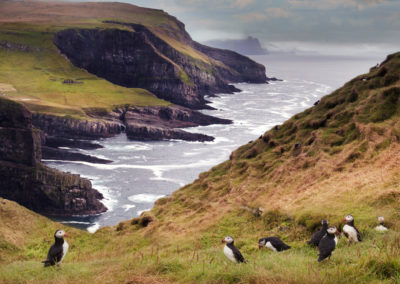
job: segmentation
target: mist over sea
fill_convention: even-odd
[[[97,216],[58,218],[54,220],[93,232],[102,226],[115,225],[121,221],[135,217],[150,209],[158,198],[170,195],[174,191],[196,179],[199,174],[228,159],[231,152],[239,146],[257,138],[272,127],[282,123],[293,115],[311,106],[320,98],[338,88],[357,75],[364,73],[385,58],[349,58],[314,56],[299,56],[283,54],[251,57],[266,66],[267,76],[281,78],[283,82],[272,82],[268,84],[234,84],[243,92],[234,94],[220,94],[216,97],[210,98],[211,104],[216,110],[208,110],[203,113],[235,121],[230,125],[214,125],[187,129],[188,131],[204,133],[215,137],[215,141],[206,143],[178,141],[146,142],[129,141],[124,134],[111,138],[98,141],[105,148],[87,151],[79,150],[80,152],[115,161],[110,164],[93,164],[85,162],[57,161],[43,161],[49,166],[67,172],[76,173],[91,180],[94,188],[98,189],[105,197],[103,201],[109,211]]]

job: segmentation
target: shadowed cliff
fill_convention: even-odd
[[[42,153],[41,148],[41,131],[32,127],[32,115],[26,108],[12,101],[0,98],[0,195],[1,197],[16,201],[20,204],[30,209],[43,214],[54,215],[78,215],[97,214],[106,211],[105,207],[99,200],[103,198],[99,192],[92,188],[90,181],[82,178],[78,175],[63,173],[45,166],[41,162]]]

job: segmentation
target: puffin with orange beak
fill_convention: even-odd
[[[234,241],[232,237],[230,236],[226,236],[222,241],[222,243],[225,243],[224,250],[223,250],[226,257],[231,261],[237,263],[246,263],[246,261],[239,250],[234,246]]]
[[[359,230],[355,227],[354,223],[354,219],[352,215],[348,214],[342,220],[345,224],[343,227],[343,232],[344,234],[348,239],[349,244],[354,242],[354,243],[363,241],[362,240],[361,237]]]
[[[50,248],[47,255],[47,259],[45,261],[41,261],[43,262],[45,267],[49,266],[60,265],[65,256],[67,252],[69,247],[68,243],[64,240],[64,237],[68,237],[68,235],[65,231],[61,230],[57,230],[54,235],[55,241],[55,242]]]

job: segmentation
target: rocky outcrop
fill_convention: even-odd
[[[96,157],[94,156],[84,154],[76,152],[69,151],[69,149],[63,149],[45,146],[42,146],[42,151],[43,159],[53,160],[74,161],[83,161],[91,163],[106,164],[113,162],[113,161]]]
[[[215,138],[203,134],[187,132],[179,128],[195,127],[200,125],[221,124],[230,124],[232,121],[225,119],[218,118],[203,114],[197,111],[174,105],[169,106],[139,107],[132,107],[118,108],[111,112],[107,112],[103,110],[87,109],[87,114],[91,116],[91,119],[85,120],[80,120],[72,118],[60,117],[40,113],[33,114],[33,125],[43,131],[46,135],[42,139],[42,144],[49,147],[56,148],[61,147],[84,148],[99,147],[95,145],[76,141],[74,139],[94,139],[111,137],[125,131],[128,138],[134,140],[162,140],[175,139],[191,141],[211,141]],[[54,158],[57,156],[55,152],[48,149],[45,151],[46,158]],[[90,157],[79,160],[89,161]],[[62,156],[67,157],[62,153],[60,153],[60,160]],[[79,158],[76,154],[74,158]]]
[[[220,93],[230,93],[239,90],[228,83],[242,82],[265,83],[267,79],[264,66],[234,52],[212,48],[194,42],[186,32],[182,23],[176,21],[180,27],[177,44],[186,45],[206,59],[200,60],[182,52],[162,39],[145,26],[137,24],[111,22],[115,24],[119,24],[131,27],[134,31],[114,29],[71,29],[63,30],[55,34],[53,41],[62,53],[67,56],[73,64],[116,84],[128,87],[135,87],[147,89],[159,97],[174,103],[196,109],[207,108],[205,96]]]
[[[120,133],[125,128],[121,121],[115,120],[108,120],[110,121],[99,119],[88,120],[82,119],[77,119],[69,117],[65,117],[36,113],[32,113],[32,119],[33,125],[43,131],[47,135],[67,138],[82,139],[94,139],[110,137]]]
[[[128,138],[136,140],[160,140],[175,139],[191,141],[214,141],[213,137],[202,134],[192,133],[178,129],[179,128],[192,127],[200,125],[221,124],[228,124],[232,122],[229,120],[216,118],[211,116],[205,115],[199,112],[185,108],[176,106],[172,106],[168,107],[132,107],[121,111],[122,113],[121,117],[126,127],[126,133]]]
[[[97,214],[106,211],[105,206],[98,200],[103,198],[99,192],[92,188],[90,181],[82,178],[78,175],[63,173],[45,166],[41,162],[41,136],[40,131],[32,128],[32,117],[29,111],[23,106],[11,101],[0,98],[0,196],[4,198],[16,201],[22,205],[37,212],[50,215],[65,215]]]

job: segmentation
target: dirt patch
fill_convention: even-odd
[[[0,83],[0,92],[14,92],[17,90],[12,86],[14,85],[4,83]]]

